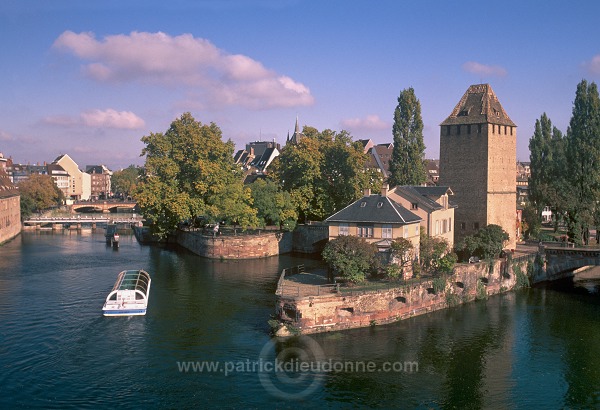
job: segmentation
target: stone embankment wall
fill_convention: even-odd
[[[20,209],[20,197],[15,189],[5,191],[5,193],[0,191],[0,244],[12,239],[21,232]]]
[[[229,259],[249,259],[269,257],[285,253],[291,252],[292,248],[291,243],[292,233],[270,232],[252,235],[245,235],[233,236],[219,235],[215,236],[205,235],[198,231],[189,231],[177,230],[177,243],[182,246],[198,255],[210,258]]]
[[[447,276],[443,284],[443,289],[439,289],[440,281],[428,280],[384,290],[354,291],[330,289],[329,293],[310,296],[295,296],[277,295],[276,314],[279,321],[290,326],[283,326],[277,335],[288,336],[290,327],[297,329],[304,334],[340,330],[393,322],[445,308],[513,289],[516,283],[515,274],[505,260],[498,260],[490,273],[488,263],[458,265],[453,275]]]
[[[227,259],[249,259],[269,257],[292,252],[309,253],[317,253],[321,251],[328,237],[328,227],[321,225],[301,225],[293,232],[273,232],[265,231],[259,234],[241,234],[237,236],[227,235],[220,235],[214,236],[204,234],[200,231],[177,230],[176,240],[178,244],[198,255],[210,258]]]

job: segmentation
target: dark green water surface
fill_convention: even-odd
[[[271,340],[267,322],[274,309],[274,293],[280,269],[302,263],[309,267],[319,265],[318,260],[290,255],[251,261],[211,261],[182,250],[139,245],[132,236],[122,234],[120,250],[107,247],[102,232],[25,233],[0,247],[0,409],[9,408],[306,408],[420,408],[465,409],[600,408],[600,298],[597,279],[571,286],[570,282],[515,292],[385,326],[300,337],[283,341]],[[127,318],[103,317],[100,309],[120,270],[142,268],[153,276],[147,315]]]

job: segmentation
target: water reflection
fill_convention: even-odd
[[[1,407],[92,408],[113,406],[182,408],[205,407],[295,408],[299,407],[462,408],[595,408],[600,407],[599,293],[589,293],[588,286],[557,284],[553,287],[524,290],[387,325],[278,341],[269,337],[267,321],[274,308],[274,290],[281,269],[299,264],[318,265],[320,261],[293,255],[257,260],[222,261],[205,259],[178,248],[140,246],[132,236],[122,235],[118,252],[106,246],[102,233],[25,233],[0,248],[0,363]],[[102,304],[119,271],[127,268],[145,268],[153,277],[147,316],[126,318],[104,318],[101,313]],[[330,363],[354,363],[355,368],[336,368],[306,375],[300,372],[262,374],[256,371],[222,372],[179,372],[178,361],[209,361],[222,364],[273,361],[281,356],[284,361],[321,358]],[[360,365],[374,364],[372,371],[358,370]],[[384,371],[385,364],[403,365]]]

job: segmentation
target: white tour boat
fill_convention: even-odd
[[[119,273],[117,280],[111,291],[107,297],[103,309],[104,316],[120,316],[145,315],[146,313],[151,282],[150,276],[145,270],[126,270]]]

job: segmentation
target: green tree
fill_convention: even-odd
[[[145,171],[134,193],[138,204],[145,216],[151,220],[152,231],[158,236],[164,238],[177,227],[180,222],[202,216],[210,221],[218,221],[235,222],[243,228],[257,225],[256,212],[252,207],[252,201],[249,188],[243,186],[241,170],[233,163],[234,144],[230,141],[223,142],[221,131],[216,124],[205,125],[194,119],[190,113],[185,113],[173,122],[165,133],[152,133],[141,138],[146,145],[141,154],[146,156]]]
[[[386,270],[389,277],[394,278],[403,278],[407,269],[412,265],[414,257],[414,246],[410,240],[403,238],[397,238],[390,243],[390,264]]]
[[[373,267],[377,266],[377,248],[374,244],[366,242],[363,238],[359,238],[354,236],[341,236],[328,242],[323,250],[322,255],[324,260],[336,275],[340,275],[347,280],[354,283],[359,283],[364,281],[368,273],[374,273]]]
[[[359,144],[353,141],[351,136],[345,131],[338,132],[327,130],[321,132],[311,127],[304,127],[303,132],[305,137],[300,140],[298,144],[289,144],[283,149],[281,154],[272,165],[273,173],[280,182],[284,191],[289,192],[301,218],[305,220],[310,219],[320,220],[343,208],[359,197],[364,188],[380,189],[381,185],[381,178],[372,171],[365,171],[364,166],[367,158]]]
[[[573,107],[573,111],[566,137],[566,157],[570,191],[568,196],[572,199],[568,205],[568,220],[569,236],[573,238],[576,243],[580,244],[584,233],[588,226],[594,222],[593,217],[595,212],[596,204],[600,198],[600,98],[596,84],[583,80],[578,84]]]
[[[483,259],[487,259],[489,260],[498,257],[509,237],[508,233],[503,230],[499,225],[491,224],[481,228],[476,234],[467,236],[456,246],[456,250],[460,252],[463,260],[467,259],[471,256],[477,256]]]
[[[541,212],[544,206],[548,206],[548,191],[552,182],[552,174],[551,169],[553,157],[552,142],[552,123],[544,112],[540,119],[536,120],[534,133],[529,142],[531,175],[528,182],[529,191],[528,196],[537,214],[541,216]]]
[[[540,214],[529,201],[525,206],[523,210],[522,217],[524,224],[523,234],[526,239],[533,238],[538,238],[540,234],[541,230],[541,223]]]
[[[420,238],[419,257],[421,266],[424,272],[431,273],[439,272],[447,270],[447,265],[452,259],[444,259],[450,252],[450,247],[448,242],[444,238],[436,237],[431,237],[427,235],[425,229],[421,226],[420,233]]]
[[[275,181],[268,179],[258,179],[250,185],[254,207],[257,211],[258,222],[261,226],[272,225],[276,225],[286,230],[293,230],[297,222],[297,213],[291,199],[291,195],[287,192],[281,190],[279,186]]]
[[[114,172],[111,178],[111,183],[112,191],[116,194],[122,194],[126,198],[131,195],[132,192],[134,192],[138,183],[139,179],[143,172],[141,168],[134,165],[130,165],[127,168],[120,170]]]
[[[423,122],[421,116],[421,106],[419,101],[416,97],[412,87],[402,91],[398,99],[398,104],[394,113],[394,122],[392,130],[394,146],[390,163],[390,171],[389,182],[390,186],[403,185],[419,185],[426,182],[427,178],[427,174],[424,162],[425,145],[423,139]]]
[[[18,183],[18,186],[21,198],[21,218],[26,219],[34,212],[38,212],[42,210],[61,205],[64,200],[64,194],[56,185],[53,180],[49,175],[33,174],[26,179]]]

